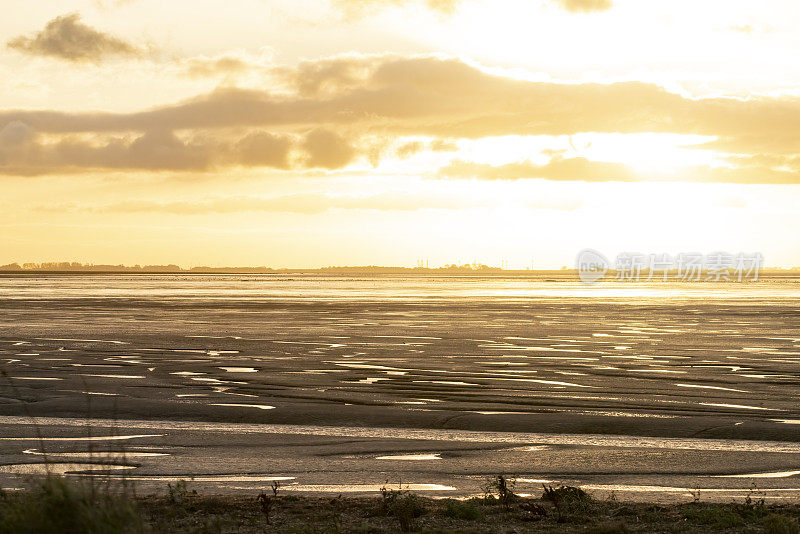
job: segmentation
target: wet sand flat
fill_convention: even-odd
[[[4,373],[0,395],[0,464],[11,465],[41,461],[42,448],[64,463],[86,462],[87,446],[112,455],[105,460],[135,466],[124,473],[155,489],[174,477],[193,477],[205,490],[261,487],[271,477],[281,477],[287,488],[309,492],[370,492],[387,480],[414,484],[431,493],[467,495],[478,491],[484,477],[501,472],[516,474],[533,488],[545,480],[582,484],[603,491],[677,499],[698,486],[726,498],[757,484],[775,498],[800,495],[800,285],[794,280],[768,280],[753,284],[612,284],[590,288],[568,279],[503,278],[260,276],[115,276],[0,277],[0,367]],[[124,439],[48,439],[37,444],[31,416],[44,438],[138,436]],[[3,486],[13,486],[14,467],[0,469]],[[124,461],[115,454],[130,451]]]

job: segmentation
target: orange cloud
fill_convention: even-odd
[[[575,84],[527,81],[489,73],[455,58],[375,56],[344,58],[303,63],[296,69],[281,69],[278,73],[283,91],[249,90],[226,88],[176,104],[132,113],[69,113],[54,111],[0,111],[0,129],[9,140],[24,134],[26,141],[0,141],[0,171],[20,173],[27,163],[41,173],[62,164],[97,165],[101,168],[141,161],[137,168],[206,168],[224,165],[254,165],[264,161],[279,168],[298,167],[340,168],[352,162],[359,152],[351,141],[368,135],[385,139],[406,136],[427,136],[438,140],[513,135],[570,135],[584,132],[617,133],[653,132],[712,136],[717,140],[697,147],[744,155],[793,154],[800,143],[800,98],[788,96],[740,98],[687,98],[649,83],[631,82]],[[271,146],[260,156],[257,140],[230,139],[231,133],[251,130],[302,141],[290,143],[298,161],[286,164],[285,150],[273,146],[267,137],[257,138]],[[563,160],[535,170],[561,180],[580,162]],[[73,134],[114,137],[100,148],[70,139]],[[618,168],[593,169],[603,177],[627,175]],[[765,174],[784,184],[787,178],[777,165]],[[44,134],[58,140],[45,146],[29,139]],[[172,153],[174,163],[155,158],[155,153]],[[735,179],[758,178],[751,171],[741,172]],[[412,153],[417,147],[405,147],[400,155]],[[133,158],[133,149],[142,151],[141,158]],[[181,132],[178,137],[164,132]],[[284,92],[287,84],[294,92]],[[379,157],[371,154],[374,165]]]
[[[334,132],[322,129],[318,129],[311,132],[306,136],[303,147],[307,154],[305,162],[305,166],[311,168],[325,168],[332,169],[344,167],[348,164],[355,158],[356,152],[354,148],[342,137]]]
[[[266,167],[286,170],[315,168],[334,169],[344,167],[359,154],[343,137],[333,132],[322,129],[315,130],[304,136],[280,135],[254,129],[242,137],[214,136],[204,132],[188,136],[179,136],[168,130],[154,129],[135,137],[114,137],[88,140],[82,137],[68,135],[55,142],[45,142],[29,126],[19,122],[13,122],[0,129],[0,173],[15,175],[34,175],[77,172],[87,169],[103,169],[189,171],[206,171],[229,166]]]
[[[8,47],[32,55],[49,56],[73,62],[98,62],[109,56],[138,56],[142,53],[140,49],[116,37],[99,31],[81,22],[79,14],[75,13],[57,17],[47,23],[44,29],[30,37],[22,36],[12,39],[7,43]]]
[[[52,133],[134,131],[241,127],[249,126],[314,128],[326,124],[350,125],[363,131],[473,138],[501,135],[565,135],[583,132],[662,132],[716,136],[727,139],[799,140],[800,133],[795,126],[800,118],[800,99],[795,97],[731,98],[690,99],[667,91],[657,85],[638,82],[570,84],[526,81],[490,74],[458,60],[429,57],[400,58],[387,56],[359,77],[341,75],[341,69],[351,69],[347,62],[322,74],[315,83],[331,88],[323,95],[285,95],[262,91],[227,88],[174,105],[128,114],[100,113],[67,113],[52,111],[0,111],[0,125],[19,120],[38,131]]]

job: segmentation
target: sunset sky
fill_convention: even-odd
[[[314,267],[330,265],[404,265],[478,262],[519,268],[572,266],[577,251],[589,247],[606,253],[761,252],[768,266],[800,266],[800,1],[662,0],[291,0],[164,1],[146,0],[0,0],[0,182],[0,262],[80,261],[98,263]]]

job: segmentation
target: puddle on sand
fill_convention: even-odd
[[[687,488],[647,485],[632,485],[610,484],[587,484],[579,486],[586,490],[602,490],[628,492],[641,492],[686,493],[688,494],[696,490]],[[701,491],[707,491],[706,489]]]
[[[341,485],[287,485],[281,489],[287,491],[316,492],[345,493],[380,492],[382,488],[387,488],[386,484],[345,484]],[[455,487],[436,484],[402,484],[402,490],[417,491],[456,491]]]
[[[0,473],[4,474],[25,475],[49,475],[80,474],[81,472],[92,471],[124,470],[133,469],[137,466],[84,463],[58,463],[51,462],[47,463],[38,463],[12,464],[0,465]]]
[[[375,365],[356,362],[351,363],[347,362],[331,362],[338,366],[350,368],[355,369],[374,370],[391,371],[409,371],[409,369],[405,369],[399,368],[380,365]]]
[[[86,458],[98,460],[115,461],[123,461],[127,458],[142,457],[153,457],[168,456],[168,453],[146,452],[136,452],[128,451],[124,452],[118,451],[103,451],[63,452],[42,452],[36,449],[25,449],[22,454],[52,457],[79,458]]]
[[[218,367],[218,368],[227,372],[236,373],[254,373],[259,371],[256,368],[250,367]]]
[[[538,379],[518,378],[495,378],[493,377],[488,380],[505,381],[509,381],[524,382],[537,383],[547,385],[570,387],[589,388],[596,388],[596,386],[586,385],[575,383],[558,381]]]
[[[800,470],[792,470],[790,471],[764,472],[760,473],[739,474],[727,475],[715,475],[714,478],[786,478],[798,475],[800,475]]]
[[[602,490],[622,492],[641,492],[664,493],[684,493],[688,495],[694,494],[698,492],[705,493],[714,493],[747,492],[752,488],[686,488],[665,486],[645,485],[604,484],[581,484],[579,487],[585,490]],[[765,491],[774,492],[791,492],[800,491],[800,488],[770,488]]]
[[[437,453],[435,454],[415,454],[395,455],[379,456],[375,458],[378,460],[402,460],[406,461],[429,460],[441,460],[441,455]]]
[[[730,404],[722,403],[698,403],[705,406],[743,409],[754,410],[763,410],[780,411],[784,411],[784,410],[773,408],[760,407],[747,405]]]
[[[471,383],[460,381],[428,380],[415,380],[414,383],[423,383],[441,385],[445,385],[468,386],[480,386],[476,383]]]
[[[373,377],[369,377],[367,378],[361,379],[354,382],[352,383],[360,383],[371,384],[376,383],[380,381],[389,381],[393,379],[387,378]]]
[[[63,380],[63,378],[53,377],[25,377],[9,376],[8,378],[15,380],[19,380],[42,381],[58,381]]]
[[[626,369],[627,372],[644,373],[654,373],[675,374],[687,374],[687,371],[676,370],[666,369]]]
[[[100,436],[66,437],[38,437],[34,436],[26,437],[10,437],[0,436],[0,440],[15,441],[112,441],[156,437],[163,437],[165,434],[135,434],[133,435],[122,435]]]
[[[674,384],[678,387],[688,388],[705,389],[725,391],[745,393],[749,393],[747,391],[738,389],[715,386],[703,385],[680,383]]]
[[[99,343],[122,344],[129,344],[123,341],[111,340],[85,339],[61,338],[35,338],[36,340],[51,341],[83,342]]]
[[[195,483],[215,482],[261,482],[284,481],[294,480],[296,477],[251,474],[241,475],[195,475],[188,474],[176,476],[160,476],[156,475],[152,476],[141,475],[135,476],[126,476],[125,479],[129,481],[138,481],[145,482],[149,481],[156,482],[175,482],[183,480]],[[282,486],[281,490],[285,489]]]
[[[238,407],[255,408],[265,410],[275,409],[275,406],[265,405],[249,404],[227,403],[214,403],[210,406]]]
[[[247,382],[231,381],[226,381],[214,378],[205,378],[193,377],[189,379],[194,381],[212,384],[226,384],[243,385],[247,385]]]
[[[121,379],[145,379],[147,376],[139,375],[126,375],[104,374],[83,374],[79,376],[94,377],[104,378]]]
[[[755,452],[800,453],[800,443],[790,442],[700,438],[652,437],[627,435],[548,433],[438,429],[393,428],[279,424],[227,423],[162,420],[122,420],[50,417],[29,417],[0,415],[0,425],[27,425],[36,424],[41,426],[83,427],[87,426],[166,431],[194,431],[227,433],[284,434],[425,440],[455,441],[490,443],[527,443],[543,445],[570,445],[627,447],[653,449]],[[23,439],[36,440],[36,437]]]
[[[529,415],[529,412],[513,411],[473,411],[469,412],[481,415]]]

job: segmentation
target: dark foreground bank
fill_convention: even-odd
[[[236,495],[200,496],[184,481],[168,486],[162,495],[137,497],[133,489],[94,481],[77,482],[55,477],[31,481],[29,489],[0,494],[0,533],[46,533],[235,532],[337,533],[342,532],[380,533],[387,532],[472,532],[476,533],[569,532],[605,533],[648,532],[755,532],[787,534],[800,532],[800,504],[766,505],[756,489],[742,502],[704,503],[699,493],[693,502],[667,506],[642,503],[623,503],[612,500],[599,500],[575,487],[544,487],[540,497],[520,498],[513,493],[513,482],[500,476],[487,479],[486,496],[467,500],[433,499],[421,497],[411,492],[388,488],[378,497],[350,497],[318,498],[283,495],[277,485],[257,495],[248,496]]]

